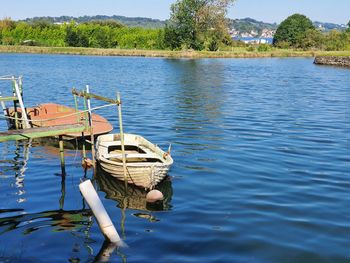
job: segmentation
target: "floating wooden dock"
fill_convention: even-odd
[[[95,160],[94,137],[103,134],[110,132],[113,128],[109,122],[99,115],[92,113],[92,110],[118,105],[119,115],[121,115],[120,108],[121,101],[119,95],[114,99],[107,98],[96,94],[90,93],[88,84],[84,91],[79,91],[73,88],[72,93],[74,97],[75,109],[67,107],[62,105],[51,103],[42,104],[33,108],[25,108],[23,101],[22,77],[8,76],[2,76],[0,80],[7,80],[12,82],[12,94],[3,97],[0,91],[0,105],[4,114],[3,118],[6,120],[8,131],[4,132],[0,132],[0,142],[35,139],[33,138],[54,137],[58,138],[59,144],[62,173],[63,177],[65,174],[64,148],[64,139],[82,138],[83,142],[82,149],[83,159],[82,164],[84,168],[88,166],[88,160],[86,156],[86,150],[85,143],[91,144],[92,165],[95,173]],[[103,101],[110,104],[108,104],[92,108],[90,101],[92,99]],[[78,97],[82,97],[84,102],[84,111],[78,110]],[[13,101],[13,108],[8,108],[4,103]],[[90,137],[90,141],[86,140],[86,137]],[[121,116],[119,117],[121,126]]]
[[[47,127],[31,128],[22,129],[16,130],[11,130],[4,132],[0,132],[0,142],[20,140],[31,139],[35,138],[50,137],[64,135],[69,133],[78,132],[83,132],[86,128],[86,126],[82,124],[75,124],[73,125],[60,125]]]

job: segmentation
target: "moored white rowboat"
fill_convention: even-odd
[[[132,134],[124,134],[124,141],[126,162],[127,174],[127,182],[147,189],[151,189],[161,181],[167,174],[173,162],[173,160],[169,153],[167,153],[141,136]],[[110,134],[106,135],[102,135],[98,137],[96,145],[97,150],[96,154],[96,158],[99,162],[102,169],[113,176],[122,181],[124,181],[124,177],[120,134]]]

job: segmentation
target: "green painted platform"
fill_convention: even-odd
[[[81,124],[76,124],[74,125],[62,125],[46,127],[32,128],[16,130],[10,130],[6,132],[0,132],[0,142],[31,139],[34,138],[51,137],[55,136],[64,135],[68,133],[82,132],[86,129],[85,125]]]

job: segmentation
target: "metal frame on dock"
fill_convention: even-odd
[[[92,121],[92,111],[90,99],[95,99],[106,102],[111,104],[95,108],[96,109],[108,106],[118,105],[119,113],[119,120],[122,135],[121,110],[120,106],[121,104],[119,93],[117,99],[115,100],[95,94],[89,92],[89,86],[86,86],[86,89],[80,92],[73,88],[72,93],[74,97],[76,111],[77,119],[77,125],[57,125],[45,127],[33,128],[30,124],[31,120],[28,119],[26,109],[23,102],[22,77],[5,76],[0,78],[0,80],[10,80],[12,83],[12,88],[13,96],[2,97],[0,93],[0,103],[3,109],[4,117],[7,122],[9,131],[5,132],[0,132],[0,142],[48,137],[58,137],[59,141],[60,156],[61,164],[62,176],[65,176],[64,144],[63,139],[64,135],[77,132],[82,134],[83,142],[83,157],[86,162],[86,142],[91,143],[92,155],[92,163],[95,171],[95,158],[94,137]],[[9,116],[9,110],[4,103],[12,100],[14,104],[14,117]],[[84,97],[84,111],[79,110],[78,107],[77,97]],[[78,123],[81,121],[79,117],[80,114],[85,114],[85,123]],[[84,132],[89,130],[90,134],[90,141],[86,140]],[[19,117],[17,108],[21,108],[21,117]],[[125,158],[125,154],[123,150],[123,155]]]
[[[127,175],[126,160],[124,140],[123,125],[122,118],[121,101],[120,94],[118,91],[116,100],[115,100],[98,95],[91,93],[90,92],[88,84],[85,91],[79,92],[74,88],[73,87],[72,93],[74,96],[76,107],[77,112],[78,110],[76,97],[83,97],[84,99],[84,103],[85,109],[86,111],[86,105],[88,106],[87,111],[89,114],[89,122],[91,138],[92,150],[93,162],[94,170],[95,168],[95,157],[94,140],[92,124],[91,110],[90,99],[92,98],[109,103],[117,105],[118,109],[119,129],[120,129],[121,145],[122,154],[123,170],[124,176],[125,188],[127,188]]]

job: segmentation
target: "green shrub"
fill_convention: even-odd
[[[285,49],[289,49],[291,46],[291,44],[287,41],[281,41],[276,44],[274,45],[278,48]]]
[[[257,49],[259,53],[260,52],[266,52],[271,50],[271,46],[267,44],[260,44]]]
[[[325,49],[328,51],[339,51],[344,50],[348,47],[349,43],[348,34],[345,32],[341,32],[334,30],[333,30],[325,36]]]
[[[256,48],[252,45],[249,46],[245,49],[249,52],[253,52],[256,51]]]

